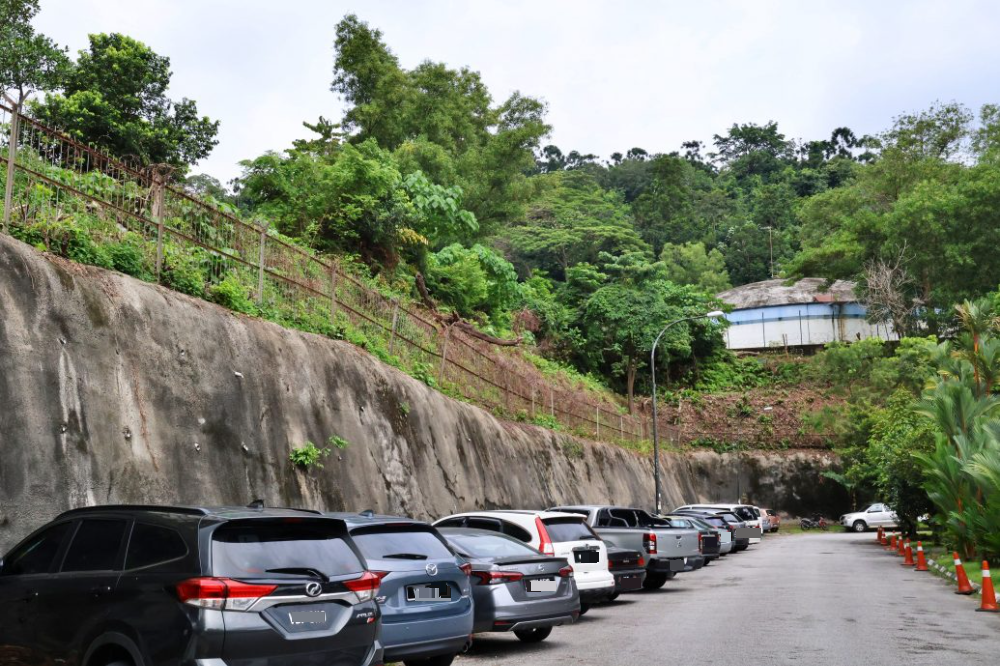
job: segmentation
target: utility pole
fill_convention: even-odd
[[[773,227],[771,226],[764,227],[768,230],[769,240],[770,268],[770,276],[772,279],[775,277],[774,272],[773,248],[773,244],[772,233]]]

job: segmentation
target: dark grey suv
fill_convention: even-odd
[[[374,600],[379,578],[370,573],[342,522],[308,511],[253,508],[204,508],[133,506],[105,506],[67,511],[20,543],[0,562],[0,664],[91,666],[290,666],[325,664],[372,666],[382,663],[379,610]]]

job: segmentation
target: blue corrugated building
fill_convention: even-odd
[[[866,317],[866,309],[855,296],[855,283],[841,280],[831,283],[821,278],[804,278],[792,284],[778,278],[740,286],[717,294],[720,299],[733,306],[733,311],[725,316],[731,324],[726,331],[727,348],[735,350],[759,350],[780,347],[808,348],[821,346],[834,341],[848,342],[873,337],[891,340],[898,339],[890,324],[871,324]]]

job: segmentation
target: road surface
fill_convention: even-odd
[[[613,605],[594,608],[575,625],[556,628],[545,643],[525,645],[509,634],[477,635],[472,652],[455,662],[461,666],[537,666],[583,664],[607,666],[706,665],[843,665],[902,664],[906,666],[1000,664],[1000,614],[977,613],[978,600],[952,594],[954,588],[931,573],[918,573],[900,565],[902,558],[890,556],[874,544],[874,534],[857,535],[839,532],[771,536],[744,553],[729,555],[699,571],[680,575],[658,592],[624,595]]]

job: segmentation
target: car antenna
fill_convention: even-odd
[[[375,513],[372,509],[367,509],[365,510],[360,512],[359,515],[369,518],[370,518],[374,517]]]
[[[262,511],[264,508],[264,501],[261,499],[255,499],[246,507],[257,511]]]

